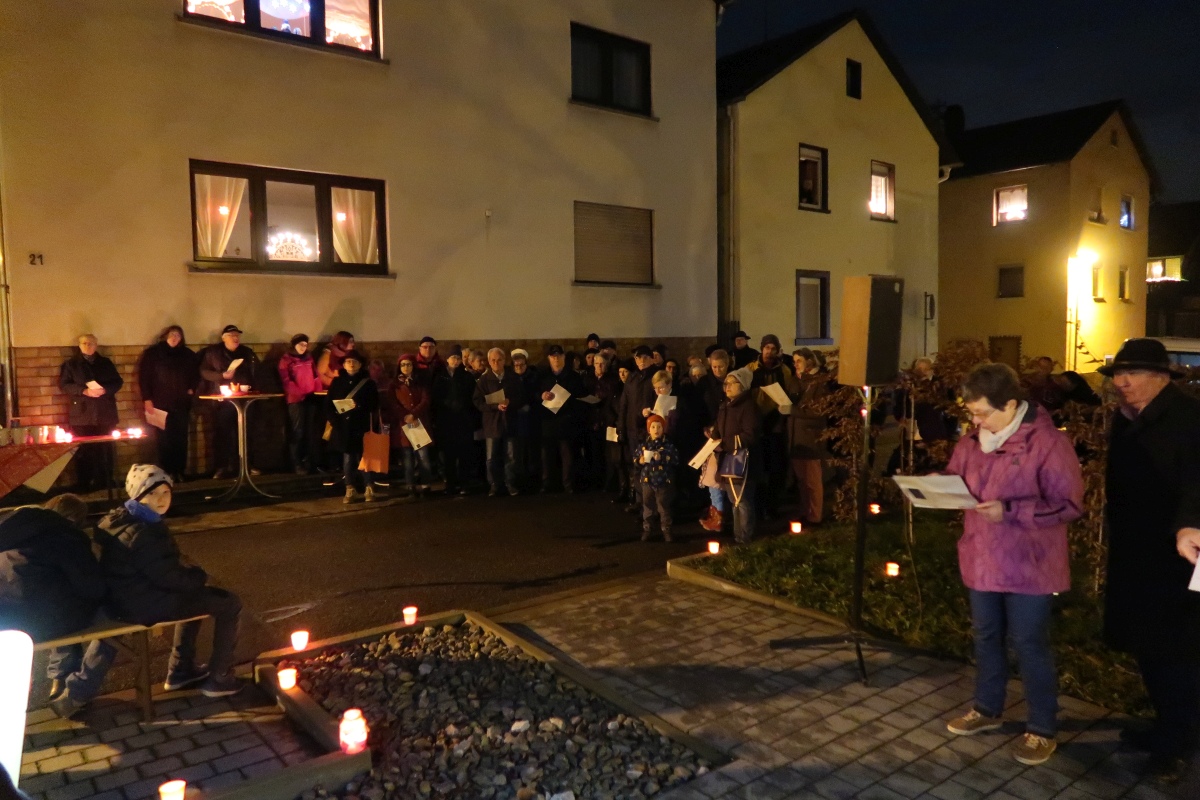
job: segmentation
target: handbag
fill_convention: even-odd
[[[735,446],[733,452],[727,452],[721,457],[719,472],[721,477],[737,479],[745,479],[748,467],[749,453],[747,449],[742,447],[740,441],[740,436],[735,436]]]
[[[387,432],[384,432],[381,414],[377,413],[372,419],[371,429],[363,435],[363,454],[359,464],[359,469],[368,472],[385,474],[389,471],[390,453],[390,437]],[[380,432],[376,432],[374,422],[378,419]]]

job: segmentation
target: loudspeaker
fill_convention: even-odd
[[[871,275],[844,278],[839,361],[839,384],[859,386],[875,386],[891,383],[900,371],[900,342],[904,294],[902,277]]]

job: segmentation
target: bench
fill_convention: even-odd
[[[34,650],[40,652],[77,644],[84,644],[103,639],[112,639],[119,650],[131,656],[137,664],[136,695],[144,721],[150,722],[154,719],[152,699],[152,682],[150,674],[150,633],[158,634],[164,629],[185,623],[206,619],[208,614],[179,619],[166,621],[147,626],[113,620],[102,622],[85,629],[52,640],[36,643]]]

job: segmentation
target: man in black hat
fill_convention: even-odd
[[[730,354],[733,361],[731,371],[747,366],[759,359],[760,353],[749,346],[749,335],[743,330],[738,330],[733,337],[734,348]]]
[[[655,403],[656,394],[652,382],[653,374],[660,368],[653,362],[653,350],[645,344],[638,346],[633,353],[633,360],[637,369],[630,373],[618,402],[617,417],[619,433],[627,450],[631,454],[636,450],[646,432],[646,419]],[[640,509],[640,495],[625,509],[631,513]]]
[[[202,352],[200,370],[202,395],[217,395],[221,386],[241,385],[252,386],[258,359],[253,350],[247,346],[240,344],[241,329],[231,323],[223,328],[220,343],[209,346]],[[221,402],[216,404],[214,416],[213,450],[216,468],[214,480],[238,474],[237,412],[232,403]]]
[[[1152,753],[1146,769],[1164,781],[1179,780],[1186,768],[1186,761],[1200,740],[1200,593],[1188,589],[1200,545],[1200,402],[1172,382],[1172,366],[1162,343],[1153,339],[1129,339],[1111,364],[1098,370],[1110,378],[1122,405],[1112,421],[1106,481],[1107,513],[1110,535],[1105,606],[1105,639],[1112,648],[1135,655],[1157,717],[1152,730],[1123,732],[1125,740]]]
[[[536,387],[538,410],[540,417],[542,466],[542,493],[549,492],[553,486],[553,476],[556,465],[560,470],[562,489],[569,494],[574,491],[573,471],[574,467],[574,441],[578,431],[579,397],[583,396],[583,383],[579,374],[568,367],[564,350],[560,345],[554,344],[547,349],[548,368],[539,372]],[[545,407],[544,402],[554,398],[553,388],[560,386],[570,394],[565,404],[553,411]]]

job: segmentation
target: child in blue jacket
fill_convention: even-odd
[[[660,415],[652,414],[646,420],[648,436],[634,453],[634,461],[639,470],[642,499],[643,533],[641,539],[647,542],[651,533],[651,522],[655,514],[656,504],[664,541],[671,542],[670,530],[672,523],[671,509],[674,498],[675,488],[674,484],[680,458],[677,448],[666,437],[666,421]]]

